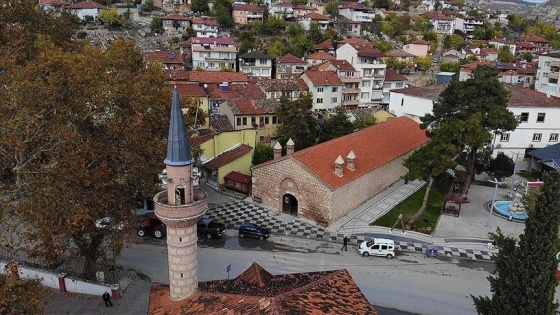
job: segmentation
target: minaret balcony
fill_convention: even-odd
[[[155,213],[167,226],[182,225],[183,223],[192,224],[196,223],[206,212],[208,209],[207,193],[200,189],[193,189],[193,202],[188,204],[172,205],[168,203],[168,192],[165,190],[158,193],[154,196],[155,208]]]

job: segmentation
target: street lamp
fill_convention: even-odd
[[[489,229],[492,228],[490,224],[490,219],[492,214],[495,201],[498,187],[501,184],[503,184],[503,182],[499,182],[495,177],[493,181],[492,180],[488,181],[494,184],[495,184],[495,188],[492,201],[490,205],[489,215],[488,217],[487,224],[484,226]]]

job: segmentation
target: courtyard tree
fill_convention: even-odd
[[[273,159],[274,155],[274,150],[269,144],[258,142],[255,147],[253,159],[253,165],[257,165],[268,161]]]
[[[407,178],[411,180],[418,179],[428,181],[424,196],[421,204],[418,210],[409,220],[408,224],[412,226],[425,211],[433,183],[435,178],[454,166],[456,157],[460,152],[460,147],[451,143],[437,139],[429,142],[415,151],[408,157],[404,160],[403,164],[408,170]]]
[[[322,142],[327,141],[331,139],[337,138],[351,133],[355,130],[355,126],[350,120],[346,111],[343,106],[337,106],[334,113],[329,116],[326,120],[325,125],[325,129],[320,136],[320,141]]]
[[[560,174],[557,170],[543,175],[544,185],[535,205],[525,223],[525,230],[519,237],[519,242],[512,238],[505,236],[498,231],[497,236],[499,247],[495,265],[496,269],[495,273],[487,278],[490,283],[491,297],[485,296],[472,297],[478,313],[483,315],[490,314],[543,314],[550,315],[555,314],[558,304],[553,301],[557,284],[556,276],[557,264],[556,254],[558,243],[558,233],[560,221]]]
[[[2,75],[3,88],[0,97],[0,165],[8,166],[2,183],[9,192],[14,211],[23,221],[22,236],[31,254],[41,258],[49,265],[75,259],[83,262],[83,276],[93,278],[97,263],[107,263],[118,255],[136,219],[137,198],[157,191],[157,174],[162,168],[161,158],[165,145],[170,93],[164,89],[165,77],[157,65],[146,65],[141,51],[131,41],[119,39],[109,44],[105,51],[88,46],[72,51],[65,51],[46,40],[36,41],[36,58],[26,64],[13,67]]]
[[[423,128],[429,128],[432,139],[451,143],[460,147],[466,154],[465,164],[466,175],[461,196],[466,197],[471,182],[476,170],[476,165],[485,149],[491,142],[494,134],[515,130],[518,124],[518,119],[507,108],[509,93],[503,85],[497,80],[498,70],[488,67],[478,67],[473,72],[473,77],[463,81],[452,81],[435,102],[432,112],[421,118]]]
[[[290,138],[295,142],[295,150],[300,150],[317,144],[318,124],[317,119],[313,115],[311,110],[313,104],[312,95],[306,94],[293,101],[283,97],[280,99],[280,103],[276,111],[277,116],[279,120],[279,124],[276,131],[278,142],[284,147]]]
[[[495,158],[491,159],[489,163],[486,168],[486,171],[488,175],[499,180],[506,177],[513,175],[514,167],[513,160],[507,156],[503,153],[499,153]]]

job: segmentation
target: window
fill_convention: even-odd
[[[251,123],[254,127],[256,124],[256,117],[251,117]]]
[[[401,99],[401,106],[405,105],[404,104],[404,99],[405,98]]]
[[[270,122],[270,120],[268,116],[266,116],[264,120],[265,125],[266,124],[269,124]]]
[[[553,133],[550,135],[549,142],[557,142],[559,138],[559,134],[557,133]]]
[[[260,136],[259,139],[259,140],[261,143],[264,142],[265,137],[264,136]]]
[[[371,85],[371,81],[363,81],[362,84],[363,87],[370,87]]]
[[[262,75],[268,75],[270,74],[270,70],[268,69],[262,69],[261,71]]]
[[[541,123],[545,121],[545,113],[538,113],[537,117],[537,121],[535,122],[540,123]]]
[[[272,124],[277,124],[277,116],[273,116],[272,119]]]
[[[403,88],[404,86],[404,82],[397,82],[395,86],[397,87],[395,88]]]
[[[241,117],[237,117],[236,120],[236,125],[239,126],[240,126],[242,122]]]
[[[247,125],[247,117],[242,117],[242,125],[245,126]]]
[[[208,63],[208,67],[210,68],[214,68],[215,66],[215,64],[213,63]]]
[[[368,92],[362,92],[361,95],[361,99],[369,99],[370,97],[370,93]]]
[[[371,76],[372,74],[372,69],[364,69],[363,72],[363,76]]]
[[[338,91],[338,87],[332,87],[332,92],[337,92]]]
[[[323,98],[317,98],[316,101],[316,103],[320,104],[323,103]]]
[[[331,99],[331,103],[337,103],[338,101],[337,97],[332,97]]]
[[[509,133],[505,133],[501,135],[501,137],[500,141],[503,142],[508,142],[510,137],[510,134]]]
[[[228,59],[229,57],[229,53],[220,52],[219,54],[219,58],[222,59]]]
[[[385,89],[389,89],[391,88],[391,84],[390,82],[386,82],[383,84],[383,88]]]
[[[521,112],[520,121],[521,122],[528,122],[529,114],[528,112],[523,112],[522,114]]]
[[[324,89],[323,87],[318,87],[317,90],[318,93],[322,93]]]
[[[540,133],[535,133],[533,136],[533,140],[531,141],[536,142],[540,142],[542,138],[542,134]]]

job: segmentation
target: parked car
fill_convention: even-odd
[[[137,230],[137,235],[143,237],[149,234],[158,239],[161,239],[165,237],[166,227],[164,223],[152,212],[147,218],[143,220],[141,224]],[[197,235],[203,235],[210,239],[210,238],[214,238],[219,237],[224,233],[225,229],[225,225],[221,223],[217,222],[210,218],[201,218],[197,224]]]
[[[377,256],[382,256],[391,259],[395,256],[394,247],[395,249],[394,241],[389,239],[378,238],[374,238],[367,241],[362,242],[358,248],[359,254],[366,256],[366,257],[370,255]]]
[[[210,218],[203,218],[198,221],[197,226],[197,234],[206,236],[208,239],[220,237],[224,232],[225,230],[225,225],[221,223],[217,222]]]
[[[246,236],[249,237],[259,238],[261,240],[267,239],[269,237],[270,233],[269,229],[263,228],[261,227],[256,224],[248,222],[244,222],[246,223],[242,223],[239,229],[239,237],[242,238]]]

